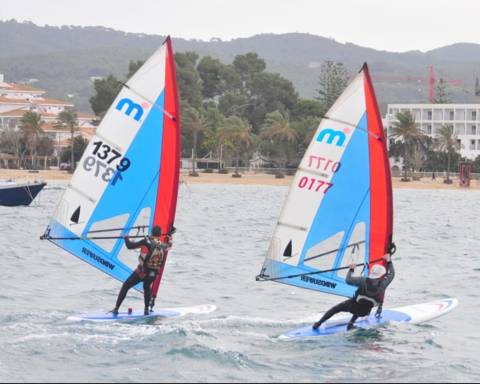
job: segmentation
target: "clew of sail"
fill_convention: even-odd
[[[178,190],[180,141],[179,108],[173,52],[170,37],[164,44],[153,54],[124,86],[108,111],[88,145],[48,227],[42,237],[107,274],[121,281],[126,281],[132,270],[121,257],[125,235],[146,236],[154,225],[159,225],[164,233],[170,232],[174,222]],[[161,273],[156,282],[155,294],[161,279]]]
[[[345,283],[347,265],[352,262],[365,265],[363,275],[367,274],[369,266],[375,263],[383,263],[382,257],[389,249],[392,238],[392,189],[386,144],[381,120],[368,68],[366,64],[323,118],[299,166],[280,216],[261,272],[257,280],[271,280],[304,288],[349,297],[354,294],[355,288]]]

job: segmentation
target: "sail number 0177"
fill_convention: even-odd
[[[83,168],[89,172],[94,171],[95,177],[101,177],[104,182],[111,182],[112,185],[115,185],[117,181],[123,179],[121,175],[124,172],[130,167],[131,163],[129,159],[125,157],[122,158],[122,154],[101,141],[93,142],[94,151],[92,152],[93,156],[87,156],[83,163]],[[115,169],[109,166],[111,163],[120,158],[121,158]]]
[[[298,187],[302,189],[306,189],[315,191],[316,192],[322,192],[325,194],[333,185],[333,184],[316,178],[308,177],[304,176],[299,180]]]

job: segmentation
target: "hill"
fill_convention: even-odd
[[[321,63],[326,59],[343,62],[353,76],[365,60],[369,64],[380,104],[383,110],[388,103],[407,102],[426,102],[428,98],[428,66],[433,65],[438,76],[456,83],[448,88],[453,102],[480,102],[480,98],[473,95],[476,76],[480,75],[480,44],[459,43],[425,52],[413,51],[402,53],[380,51],[309,34],[291,33],[282,35],[265,34],[225,41],[214,39],[209,41],[173,39],[175,52],[194,51],[202,56],[209,55],[220,59],[227,64],[238,54],[256,51],[267,63],[267,70],[278,73],[292,81],[302,97],[315,97]],[[93,93],[92,77],[113,74],[122,78],[127,71],[129,60],[144,60],[164,41],[164,36],[127,33],[103,27],[48,26],[42,27],[29,22],[10,21],[0,21],[0,73],[5,74],[6,80],[14,82],[32,81],[36,87],[46,89],[51,97],[72,100],[80,110],[89,111],[88,99]]]

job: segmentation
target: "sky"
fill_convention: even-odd
[[[87,26],[103,26],[123,31],[204,40],[219,38],[225,40],[265,33],[281,34],[295,32],[308,33],[379,50],[402,52],[413,50],[425,51],[460,42],[480,43],[479,22],[480,0],[189,0],[0,0],[0,20],[30,21],[38,25],[60,26],[64,25]]]

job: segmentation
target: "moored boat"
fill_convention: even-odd
[[[0,205],[13,207],[14,206],[28,206],[35,198],[46,185],[46,182],[26,182],[4,181],[0,181]]]

